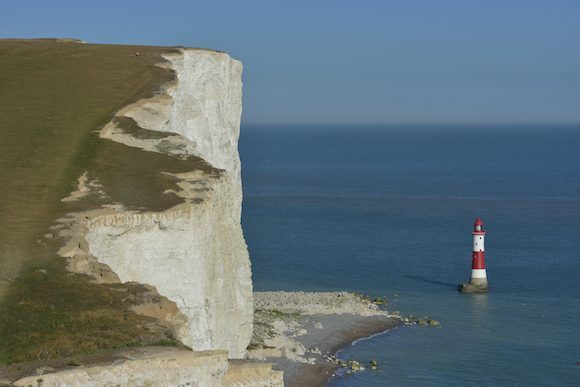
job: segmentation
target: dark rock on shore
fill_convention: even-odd
[[[471,284],[460,284],[458,288],[458,290],[462,293],[487,293],[488,291],[488,287],[486,286],[479,286]]]

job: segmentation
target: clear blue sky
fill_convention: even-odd
[[[209,47],[226,51],[244,62],[244,122],[249,123],[450,123],[580,122],[580,0],[523,0],[339,1],[165,1],[57,1],[1,0],[0,5],[0,37],[76,37],[93,42]]]

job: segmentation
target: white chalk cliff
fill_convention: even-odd
[[[114,210],[90,218],[85,236],[90,254],[99,262],[109,266],[122,282],[133,281],[154,286],[159,294],[174,302],[185,317],[185,321],[177,331],[178,339],[195,350],[227,350],[230,358],[242,358],[252,335],[253,304],[250,260],[240,224],[242,197],[240,162],[237,147],[240,127],[242,87],[241,80],[242,64],[224,53],[193,49],[183,49],[167,56],[163,66],[171,68],[176,74],[176,80],[168,85],[156,96],[130,105],[117,114],[121,117],[130,117],[143,129],[179,134],[176,153],[197,155],[220,172],[210,174],[199,170],[175,175],[181,191],[165,193],[181,196],[184,203],[160,212]],[[147,151],[156,151],[154,142],[122,135],[111,122],[103,130],[101,137],[139,147]]]

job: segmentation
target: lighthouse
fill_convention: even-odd
[[[469,284],[461,284],[458,289],[462,292],[471,293],[484,292],[488,292],[488,286],[485,263],[485,233],[483,221],[478,216],[474,223],[474,228],[472,232],[473,238],[472,267],[470,280]]]

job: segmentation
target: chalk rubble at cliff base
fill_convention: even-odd
[[[254,335],[247,354],[250,359],[274,363],[277,369],[284,369],[284,382],[288,385],[297,385],[322,386],[341,367],[334,355],[337,350],[359,338],[366,337],[390,329],[399,324],[398,320],[392,319],[386,311],[380,309],[377,303],[363,296],[347,292],[254,292]]]
[[[272,371],[269,364],[250,363],[246,362],[229,363],[227,351],[201,351],[195,352],[174,348],[159,348],[149,347],[115,352],[109,355],[105,361],[96,361],[91,364],[69,364],[57,369],[45,366],[32,371],[37,375],[23,377],[15,381],[0,380],[17,386],[37,385],[46,387],[71,386],[99,387],[112,385],[121,386],[184,386],[223,387],[244,386],[248,387],[283,386],[282,371]]]

